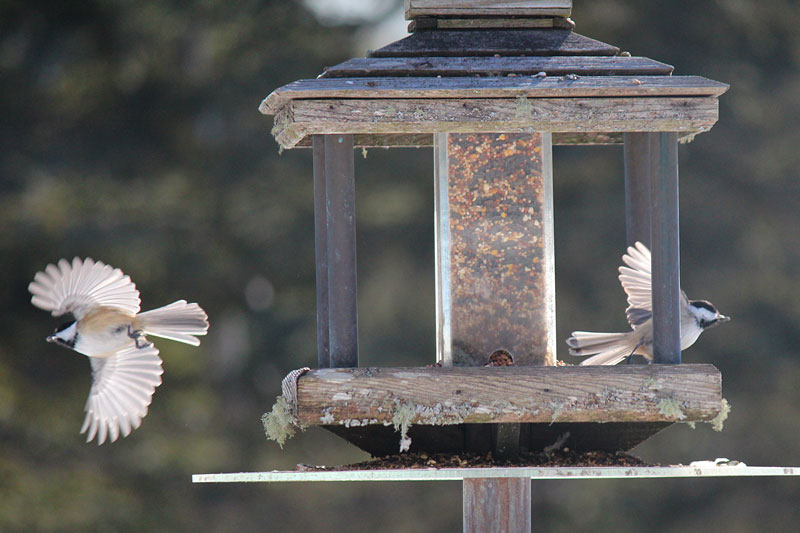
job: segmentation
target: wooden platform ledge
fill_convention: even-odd
[[[312,370],[299,379],[296,415],[300,426],[339,425],[347,428],[378,424],[447,425],[477,423],[651,422],[711,422],[722,410],[721,374],[713,365],[632,365],[608,367],[543,367],[367,368],[329,369]]]

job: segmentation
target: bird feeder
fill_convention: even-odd
[[[629,56],[613,46],[576,34],[570,19],[571,0],[405,0],[411,35],[362,57],[328,68],[318,78],[293,82],[272,92],[261,105],[262,113],[275,116],[274,136],[282,149],[313,147],[317,275],[318,369],[293,371],[283,382],[283,395],[294,424],[325,427],[374,455],[398,452],[398,446],[429,452],[489,451],[504,456],[568,445],[573,450],[627,450],[672,423],[721,421],[726,414],[719,371],[711,365],[680,365],[678,199],[678,143],[710,129],[718,119],[718,98],[729,86],[697,76],[673,76],[671,66],[646,58]],[[552,144],[622,144],[625,163],[627,241],[647,243],[651,250],[655,364],[606,367],[556,366],[553,241]],[[433,147],[435,192],[436,296],[436,354],[423,366],[411,368],[358,368],[354,171],[354,147]],[[379,481],[464,479],[464,531],[531,531],[530,479],[752,475],[797,475],[799,469],[762,467],[729,468],[695,463],[689,466],[643,467],[444,468],[367,471],[301,471],[195,475],[194,482],[265,481]]]
[[[377,456],[398,451],[397,426],[413,450],[433,452],[485,451],[513,455],[521,450],[540,450],[566,434],[573,450],[627,450],[675,421],[710,421],[721,412],[721,375],[710,365],[660,365],[680,362],[678,200],[678,143],[710,129],[718,119],[718,98],[729,86],[698,76],[673,76],[673,66],[621,52],[618,48],[573,32],[570,0],[499,2],[407,0],[410,36],[367,54],[326,69],[318,78],[294,81],[272,92],[261,104],[261,112],[275,117],[274,135],[281,149],[313,148],[317,274],[318,367],[296,380],[291,406],[301,426],[321,425]],[[553,144],[623,144],[628,242],[643,241],[652,249],[655,366],[557,367],[556,360],[553,230]],[[436,355],[421,368],[358,368],[354,172],[354,147],[432,147],[435,188],[436,302]],[[514,366],[487,367],[493,352],[512,355]]]

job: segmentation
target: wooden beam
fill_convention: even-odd
[[[421,77],[399,78],[355,78],[351,79],[329,78],[306,79],[295,81],[275,90],[261,103],[259,110],[264,114],[274,114],[289,101],[309,99],[409,99],[528,98],[668,97],[683,96],[719,96],[729,89],[729,85],[698,76],[643,76],[639,78],[628,76],[582,76],[571,78],[565,76],[540,78],[524,77],[459,77],[443,78]]]
[[[318,368],[330,368],[330,325],[328,307],[329,296],[328,277],[328,247],[327,224],[327,210],[325,136],[321,135],[313,135],[313,142],[314,219],[315,223],[315,279],[317,318],[317,342]]]
[[[502,1],[492,0],[405,0],[405,15],[407,20],[413,19],[419,16],[503,16],[556,16],[567,17],[571,14],[572,0],[506,0]]]
[[[679,222],[678,142],[676,132],[662,132],[657,134],[657,141],[652,143],[651,154],[655,168],[651,173],[651,226],[652,272],[653,347],[654,362],[660,364],[681,364],[681,310]]]
[[[653,140],[657,140],[657,133],[632,132],[624,134],[624,155],[626,234],[627,245],[631,246],[638,241],[650,248],[651,234],[651,219],[650,190],[652,165],[651,154],[651,144]]]
[[[411,424],[440,425],[475,423],[630,422],[708,421],[720,414],[721,375],[713,365],[633,365],[609,367],[467,367],[326,369],[312,370],[299,379],[297,415],[302,426],[337,425],[352,427],[374,424],[394,424],[404,415]]]
[[[505,76],[509,74],[526,75],[535,75],[543,71],[549,76],[562,76],[568,74],[577,74],[583,76],[609,76],[613,75],[644,76],[670,75],[675,67],[654,60],[642,57],[597,56],[567,56],[545,57],[531,56],[533,57],[470,57],[354,58],[337,65],[325,69],[322,78],[399,76]]]
[[[656,131],[696,132],[709,130],[718,119],[718,99],[709,97],[643,98],[520,98],[512,99],[430,99],[388,100],[373,99],[313,100],[292,100],[276,114],[274,132],[276,140],[284,148],[292,148],[307,135],[329,133],[365,134],[400,133],[478,133],[491,132],[524,133],[533,131],[552,132],[601,132]]]
[[[353,139],[351,135],[324,135],[324,143],[326,236],[327,240],[327,291],[328,301],[327,310],[329,330],[329,367],[358,367],[357,285],[356,256],[355,189]]]
[[[433,135],[428,133],[408,134],[362,134],[354,135],[354,148],[425,148],[433,146]],[[616,132],[562,132],[553,134],[553,145],[614,145],[623,143],[623,134]],[[312,144],[312,136],[305,136],[293,147],[298,148],[310,148]],[[698,132],[684,132],[684,136],[689,137]]]
[[[419,31],[370,53],[370,57],[456,56],[534,56],[569,55],[599,55],[614,56],[619,52],[619,48],[573,32],[567,29],[509,29],[500,31],[492,29],[458,30],[449,30],[440,29],[432,31]]]

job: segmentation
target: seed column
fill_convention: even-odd
[[[552,142],[550,133],[498,134],[436,134],[434,144],[436,201],[436,222],[437,358],[445,366],[484,366],[494,350],[504,349],[513,354],[515,365],[553,365],[555,361],[555,323],[552,189]]]

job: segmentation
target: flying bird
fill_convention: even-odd
[[[121,435],[125,437],[141,425],[142,418],[146,415],[156,387],[161,384],[162,364],[158,349],[147,339],[147,335],[170,339],[197,346],[201,343],[196,336],[206,334],[209,325],[206,313],[197,304],[179,300],[164,307],[140,313],[140,294],[132,280],[119,269],[94,260],[75,257],[72,262],[62,258],[57,265],[49,264],[43,272],[38,272],[28,288],[32,296],[32,304],[56,316],[71,314],[75,319],[61,325],[47,340],[88,356],[91,365],[93,382],[85,407],[86,415],[81,433],[88,432],[87,443],[97,437],[98,446],[107,440],[114,441]]]
[[[637,353],[649,361],[653,361],[653,337],[651,271],[651,254],[647,247],[640,242],[636,242],[622,258],[626,266],[619,266],[619,279],[628,297],[627,318],[632,330],[624,333],[601,333],[574,331],[567,340],[570,355],[580,356],[593,355],[580,363],[583,365],[614,365]],[[680,326],[681,350],[690,347],[704,330],[731,319],[719,313],[713,304],[705,300],[689,300],[685,293],[681,290],[680,303]]]

